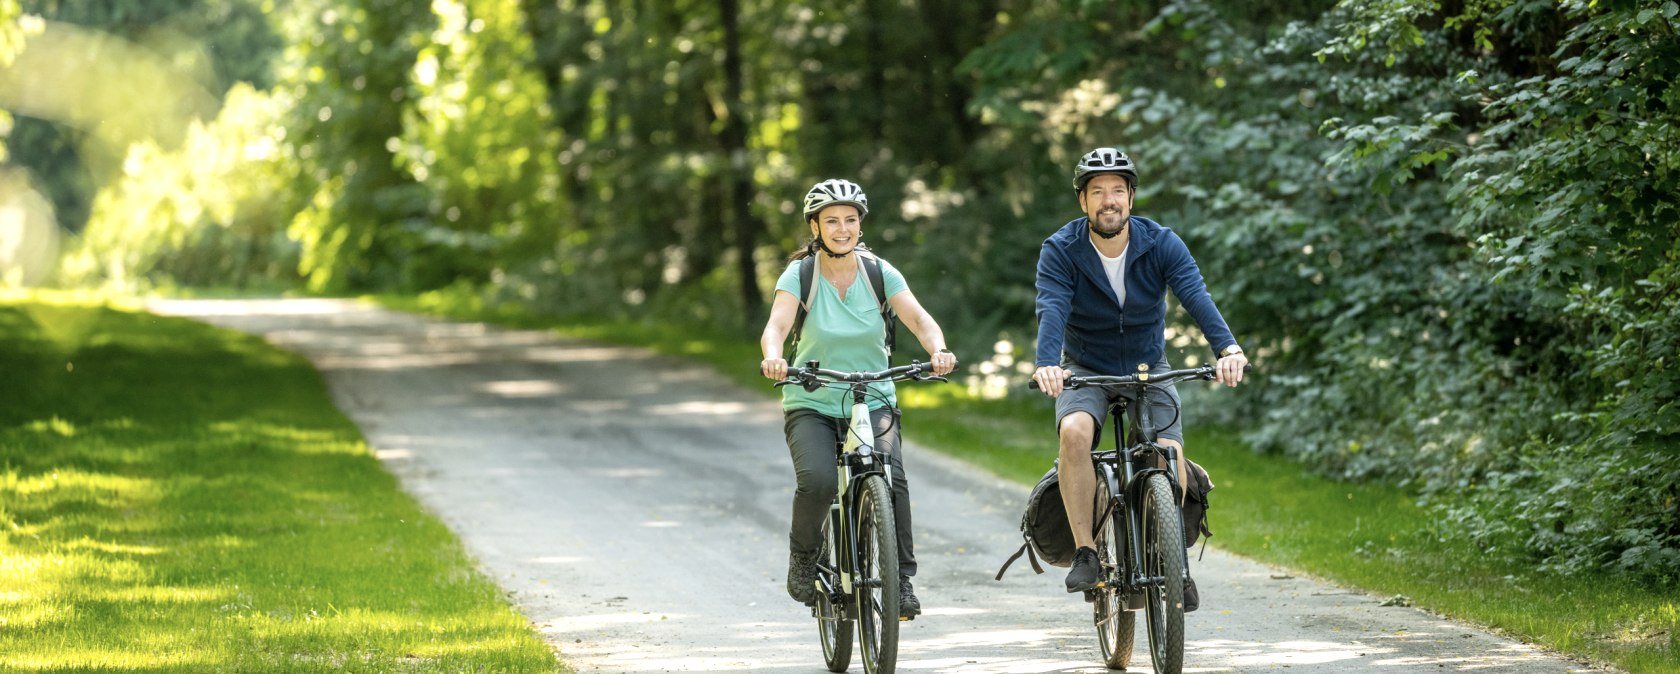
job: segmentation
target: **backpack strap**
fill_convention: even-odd
[[[811,305],[815,298],[817,289],[814,279],[816,261],[814,255],[808,255],[799,260],[799,276],[801,293],[791,333],[793,351],[796,355],[803,326]]]
[[[1007,559],[994,578],[994,580],[1000,581],[1008,568],[1024,554],[1026,555],[1030,563],[1036,574],[1043,574],[1044,572],[1031,548],[1030,542],[1024,542],[1020,548],[1011,556]]]
[[[878,305],[885,329],[884,343],[889,357],[895,350],[895,341],[897,329],[896,315],[891,309],[884,287],[884,277],[880,261],[870,250],[860,247],[859,259],[869,280],[869,286],[876,304]]]

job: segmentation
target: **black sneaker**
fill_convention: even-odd
[[[1069,572],[1065,581],[1066,588],[1069,593],[1086,591],[1097,587],[1100,579],[1099,561],[1095,550],[1087,547],[1081,547],[1076,552]]]
[[[817,600],[816,579],[816,571],[817,553],[802,553],[790,551],[789,567],[787,575],[787,590],[790,597],[799,602],[808,606],[814,606]]]
[[[916,596],[909,576],[901,576],[899,585],[900,599],[900,617],[904,619],[912,619],[921,613],[921,606],[919,600]]]
[[[1199,607],[1199,592],[1193,578],[1186,578],[1183,594],[1184,613],[1188,613],[1196,611]]]

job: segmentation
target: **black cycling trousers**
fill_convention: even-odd
[[[790,546],[793,552],[813,553],[821,549],[821,526],[838,491],[836,454],[841,431],[846,428],[844,420],[806,409],[796,409],[785,412],[784,428],[797,480],[793,501]],[[899,554],[901,575],[914,576],[917,568],[913,549],[912,526],[908,480],[903,466],[900,429],[894,411],[884,408],[871,411],[871,421],[876,433],[875,454],[886,456],[893,476],[891,488]]]

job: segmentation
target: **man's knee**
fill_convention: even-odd
[[[1072,412],[1063,417],[1059,425],[1060,445],[1064,452],[1071,450],[1078,451],[1089,451],[1095,431],[1095,421],[1087,412]]]

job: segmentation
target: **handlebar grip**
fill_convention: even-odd
[[[1076,376],[1072,376],[1064,380],[1064,389],[1071,390],[1081,388],[1083,381]],[[1030,390],[1041,390],[1036,379],[1029,379],[1027,385]]]

